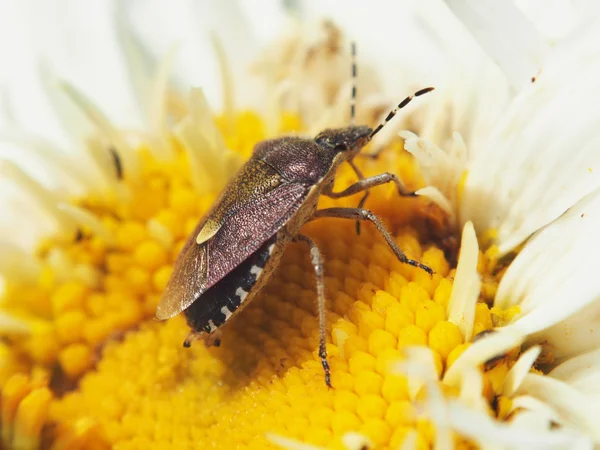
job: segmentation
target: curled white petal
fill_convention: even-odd
[[[470,165],[460,209],[461,221],[472,220],[479,233],[493,228],[498,230],[497,245],[502,256],[521,243],[536,231],[558,217],[580,199],[600,185],[600,153],[596,151],[600,141],[600,131],[597,126],[600,113],[595,97],[600,91],[600,64],[594,55],[600,32],[589,31],[583,38],[556,50],[535,83],[523,91],[512,103],[491,134],[487,142]],[[568,120],[576,116],[579,120]]]
[[[523,342],[523,336],[514,330],[500,329],[474,343],[461,354],[446,372],[443,379],[444,383],[451,386],[459,386],[463,371],[474,367],[478,367],[486,361],[492,358],[505,353],[518,346]]]
[[[463,405],[452,400],[449,404],[449,416],[453,429],[460,434],[473,440],[483,448],[502,449],[582,449],[590,450],[594,447],[588,438],[569,430],[534,430],[529,427],[523,427],[496,421],[488,416],[477,411],[470,410]]]
[[[525,410],[531,412],[535,419],[532,417],[531,421],[535,420],[537,429],[546,429],[550,427],[552,423],[561,423],[560,415],[550,406],[544,402],[536,398],[529,395],[522,395],[512,398],[511,412],[519,412],[516,418],[520,418],[521,413],[517,410]]]
[[[552,351],[553,356],[559,359],[597,348],[600,342],[600,282],[595,265],[589,263],[590,255],[600,253],[600,235],[597,231],[600,226],[600,191],[595,191],[573,207],[559,219],[542,230],[530,240],[508,269],[499,286],[495,304],[503,309],[511,305],[519,305],[522,313],[511,326],[530,336],[530,341],[541,342]]]
[[[541,352],[541,348],[537,346],[534,346],[521,355],[515,365],[510,369],[505,378],[503,388],[503,395],[510,397],[514,394],[525,377],[532,367]]]
[[[448,306],[448,320],[453,323],[459,326],[466,342],[472,340],[475,314],[475,307],[480,294],[481,282],[477,269],[478,255],[478,243],[472,223],[468,222],[464,227],[462,237],[461,247],[456,274]]]
[[[574,388],[562,382],[543,375],[528,374],[521,385],[518,390],[518,394],[526,394],[537,398],[548,404],[555,409],[560,416],[563,422],[577,429],[583,430],[597,442],[600,442],[600,407],[599,398],[594,398],[583,394]]]

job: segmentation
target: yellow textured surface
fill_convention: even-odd
[[[44,242],[39,253],[46,262],[37,285],[10,285],[5,299],[8,309],[32,322],[32,335],[13,341],[6,350],[3,394],[3,436],[16,430],[34,440],[39,438],[40,421],[48,415],[49,435],[57,449],[94,448],[140,449],[155,448],[269,448],[264,433],[272,432],[313,444],[339,446],[342,435],[350,430],[364,434],[379,448],[397,448],[409,432],[416,430],[418,448],[428,448],[435,436],[432,426],[421,417],[410,396],[406,377],[390,372],[391,364],[402,360],[404,346],[430,346],[439,376],[467,346],[457,326],[446,321],[446,309],[455,273],[432,235],[418,234],[440,214],[422,199],[399,198],[392,185],[374,188],[366,206],[379,214],[408,256],[424,262],[435,270],[435,276],[398,262],[374,228],[364,223],[359,237],[352,221],[324,220],[306,225],[304,232],[314,238],[325,255],[326,290],[328,303],[328,351],[334,389],[327,389],[317,354],[318,328],[314,275],[304,246],[290,245],[278,271],[256,300],[225,327],[221,348],[207,350],[200,342],[187,349],[181,347],[188,329],[182,316],[161,324],[151,318],[170,273],[171,265],[187,235],[218,194],[197,195],[191,185],[186,157],[180,152],[175,161],[158,163],[142,150],[143,168],[140,180],[126,180],[134,199],[126,205],[95,197],[78,201],[96,214],[115,238],[114,248],[88,234],[73,243]],[[366,176],[388,171],[399,173],[409,190],[421,186],[413,159],[394,142],[378,161],[360,160]],[[262,139],[263,122],[250,112],[238,116],[236,133],[224,135],[227,144],[247,157],[254,143]],[[68,390],[64,396],[51,394],[44,385],[34,386],[17,372],[32,373],[55,373],[52,385]],[[78,277],[65,278],[64,266],[85,266],[98,276],[94,283]],[[492,328],[491,313],[483,302],[476,311],[476,331]],[[339,190],[355,181],[355,175],[344,167],[335,183]],[[341,201],[322,199],[322,206],[357,205],[360,195]],[[158,237],[149,223],[161,224],[170,240]],[[297,117],[285,116],[284,127],[299,127]],[[498,368],[490,378],[495,385],[502,376]],[[494,255],[481,255],[489,268]]]

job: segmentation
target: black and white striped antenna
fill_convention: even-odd
[[[420,90],[411,95],[407,97],[394,108],[380,124],[373,130],[369,136],[369,141],[391,120],[400,110],[406,106],[411,102],[413,98],[418,97],[434,90],[434,87],[429,87]]]

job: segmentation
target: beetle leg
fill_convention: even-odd
[[[202,339],[203,333],[196,332],[194,331],[190,331],[190,332],[187,336],[183,344],[184,347],[188,348],[190,347],[192,342]]]
[[[333,192],[331,188],[323,194],[331,198],[340,198],[353,195],[364,190],[364,194],[358,205],[358,209],[362,209],[369,195],[369,189],[377,186],[391,182],[394,182],[400,196],[409,197],[414,197],[418,195],[414,192],[407,192],[398,177],[394,174],[387,172],[381,174],[366,178],[361,179],[347,188],[339,192]],[[356,219],[356,230],[357,234],[360,234],[360,220],[364,219]],[[352,166],[361,178],[362,174],[352,163]]]
[[[330,388],[332,387],[331,382],[330,367],[327,360],[326,341],[326,309],[324,287],[324,268],[322,255],[314,241],[307,236],[298,234],[295,240],[302,241],[308,244],[310,251],[311,262],[315,271],[318,303],[319,329],[319,355],[325,374],[325,383]]]
[[[362,179],[339,192],[332,192],[332,190],[322,193],[331,198],[340,198],[350,196],[362,191],[366,191],[371,188],[388,183],[392,182],[396,185],[399,195],[407,197],[414,197],[418,195],[414,192],[411,192],[406,190],[396,175],[388,172],[386,172],[381,174]]]
[[[183,346],[187,348],[191,347],[192,342],[199,340],[203,340],[206,347],[219,347],[221,342],[222,330],[219,329],[207,335],[206,333],[202,332],[191,331],[187,336],[183,344]]]
[[[205,335],[204,339],[204,343],[206,347],[219,347],[221,343],[222,331],[222,329],[218,329],[213,332],[207,335]]]
[[[357,176],[359,180],[364,180],[365,178],[362,172],[356,165],[352,159],[347,161],[354,171]],[[362,208],[364,205],[367,199],[371,192],[367,189],[364,194],[360,201],[359,200],[358,208]],[[360,235],[361,224],[360,220],[356,220],[356,235]]]
[[[369,210],[357,208],[340,208],[328,208],[316,211],[312,219],[325,218],[323,217],[341,218],[357,220],[366,220],[371,222],[377,229],[386,241],[400,262],[420,268],[433,276],[433,272],[431,268],[407,257],[398,246],[379,218]]]

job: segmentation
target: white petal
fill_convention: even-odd
[[[518,427],[502,422],[495,421],[487,415],[472,411],[457,402],[450,402],[449,407],[450,420],[454,430],[460,434],[477,442],[482,448],[503,449],[590,449],[594,448],[589,440],[584,436],[578,435],[572,432],[559,430],[553,431],[545,431],[533,430],[527,427]]]
[[[598,349],[593,351],[571,358],[562,363],[553,369],[549,374],[549,376],[558,380],[566,382],[571,386],[586,394],[600,395],[600,350]]]
[[[529,339],[534,342],[542,342],[551,348],[553,355],[557,358],[574,355],[596,348],[600,345],[600,289],[600,283],[595,264],[590,263],[590,256],[600,251],[600,189],[585,198],[556,221],[542,230],[531,239],[509,267],[499,286],[495,304],[503,309],[511,305],[520,305],[522,315],[511,326],[526,334],[538,333]]]
[[[133,103],[129,90],[122,58],[119,52],[112,21],[112,2],[96,2],[89,4],[84,4],[76,0],[59,0],[52,2],[42,2],[26,0],[12,3],[18,4],[21,17],[17,17],[30,45],[30,53],[50,66],[53,72],[73,82],[108,113],[111,119],[127,126],[134,126],[139,124],[137,109]],[[25,89],[25,84],[17,83]],[[22,100],[20,94],[17,99]]]
[[[385,99],[391,107],[416,90],[428,86],[436,86],[435,93],[421,98],[403,112],[388,127],[415,130],[423,137],[438,145],[445,146],[453,131],[458,131],[464,137],[468,147],[476,151],[505,106],[508,92],[506,80],[500,71],[484,53],[442,0],[412,0],[404,2],[372,1],[367,5],[361,0],[346,0],[342,9],[337,0],[323,0],[316,2],[302,2],[301,17],[308,20],[331,17],[346,33],[348,38],[357,42],[359,72],[372,66],[376,71]],[[401,45],[408,42],[412,45]]]
[[[489,406],[483,394],[483,378],[479,368],[471,367],[464,370],[461,375],[462,379],[461,380],[459,399],[463,404],[474,410],[477,410],[484,414],[488,413]]]
[[[448,306],[448,320],[453,323],[459,326],[463,335],[465,342],[469,342],[472,338],[475,314],[475,307],[480,293],[481,281],[477,269],[477,265],[479,253],[478,243],[472,223],[468,222],[466,223],[463,230],[461,246],[456,274]]]
[[[539,399],[553,407],[561,417],[562,421],[578,429],[584,430],[588,434],[598,443],[600,440],[600,406],[599,399],[584,395],[572,387],[564,383],[546,376],[531,374],[527,374],[517,393],[530,395]]]
[[[10,242],[4,240],[8,238],[3,238],[0,242],[0,253],[2,256],[0,259],[0,275],[5,279],[15,282],[24,281],[24,282],[33,283],[37,282],[42,267],[40,262],[35,256]]]
[[[67,203],[58,203],[58,209],[63,212],[80,226],[84,226],[88,228],[97,236],[109,245],[115,245],[115,239],[112,234],[101,221],[101,220],[92,213],[80,207]]]
[[[346,446],[347,450],[360,450],[365,448],[369,448],[373,445],[371,441],[365,436],[355,432],[347,432],[342,438],[342,443]]]
[[[449,151],[445,152],[427,139],[421,138],[409,131],[401,131],[398,135],[405,139],[404,148],[416,158],[428,187],[435,187],[443,196],[431,191],[419,195],[428,195],[445,210],[454,209],[450,213],[454,218],[457,208],[457,185],[466,167],[468,154],[465,144],[460,134],[456,132],[452,134],[452,143]]]
[[[312,446],[314,445],[305,444],[296,440],[287,438],[273,433],[266,433],[266,439],[280,448],[288,450],[323,450],[322,447]]]
[[[541,347],[534,346],[521,355],[515,365],[510,369],[505,378],[503,388],[503,395],[510,397],[512,397],[523,380],[534,364],[541,351]]]
[[[27,334],[31,331],[27,324],[16,318],[0,310],[0,334],[5,335],[18,335]]]
[[[513,87],[519,89],[528,84],[541,67],[549,50],[549,45],[537,32],[530,22],[511,1],[499,2],[492,0],[447,0],[448,4],[455,14],[461,19],[483,48],[503,70]],[[506,24],[510,24],[510,33],[506,33]]]
[[[437,374],[433,357],[430,349],[421,347],[409,347],[402,349],[406,357],[403,361],[395,365],[394,369],[396,372],[405,374],[408,379],[408,385],[409,395],[414,399],[423,386],[428,383],[437,381]]]
[[[597,18],[599,14],[597,2],[591,1],[553,0],[515,0],[516,4],[536,27],[541,34],[550,42],[555,42],[565,37],[571,32],[576,31],[581,27],[583,22],[588,22]]]
[[[474,343],[461,354],[446,372],[443,379],[444,384],[452,386],[459,386],[460,384],[463,371],[467,370],[474,367],[478,367],[486,361],[492,358],[505,353],[521,344],[524,337],[514,330],[500,329]]]
[[[484,146],[470,165],[460,210],[462,221],[472,220],[478,233],[497,228],[500,254],[505,254],[525,240],[534,232],[559,216],[567,209],[600,184],[600,153],[596,151],[600,141],[600,130],[597,126],[600,116],[600,110],[596,98],[600,93],[600,62],[596,56],[600,34],[600,30],[587,30],[580,39],[571,39],[556,49],[536,81],[516,98]]]
[[[120,14],[127,14],[128,22],[148,48],[155,60],[159,60],[174,44],[179,45],[178,57],[174,66],[174,79],[187,90],[189,86],[202,86],[210,103],[218,107],[222,106],[221,90],[222,80],[215,53],[210,37],[212,31],[219,36],[229,60],[234,77],[235,95],[242,105],[261,105],[261,96],[262,92],[248,75],[248,67],[257,54],[258,49],[256,36],[246,20],[246,15],[236,0],[227,0],[218,2],[187,0],[178,2],[176,6],[158,0],[146,1],[127,1]]]
[[[527,395],[523,395],[512,398],[511,412],[518,412],[519,409],[524,409],[530,412],[538,418],[530,420],[536,420],[537,425],[537,429],[547,429],[551,427],[552,422],[561,423],[561,420],[558,414],[554,409],[544,402],[534,397]],[[520,414],[516,417],[519,418]]]
[[[440,207],[449,217],[449,222],[451,225],[455,223],[455,212],[453,206],[451,202],[440,190],[435,187],[431,186],[426,187],[415,191],[415,194],[429,199]]]

